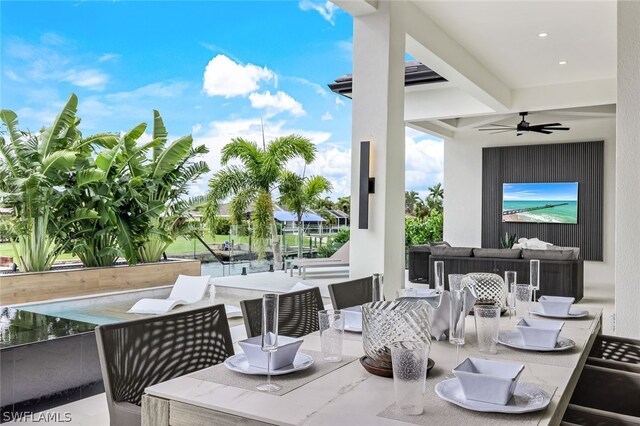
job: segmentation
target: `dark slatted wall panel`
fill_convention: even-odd
[[[604,141],[592,142],[522,146],[487,148],[483,149],[482,247],[499,247],[499,237],[506,232],[515,233],[520,237],[536,238],[561,246],[581,247],[581,258],[588,260],[603,260],[603,213]],[[502,223],[502,191],[503,183],[520,183],[522,182],[578,182],[578,224]]]

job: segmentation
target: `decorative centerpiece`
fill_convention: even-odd
[[[461,283],[462,287],[471,287],[475,288],[478,302],[482,300],[486,302],[492,302],[502,308],[503,310],[507,308],[506,300],[508,292],[504,280],[498,275],[491,273],[471,273],[464,276]]]
[[[364,304],[362,308],[363,318],[363,345],[366,356],[360,360],[363,365],[370,373],[391,377],[392,373],[391,353],[390,346],[392,342],[407,341],[413,341],[424,342],[430,349],[431,341],[431,324],[433,312],[433,307],[427,302],[423,300],[401,300],[394,301],[383,301]]]

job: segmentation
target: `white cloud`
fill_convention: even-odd
[[[276,80],[276,75],[266,67],[260,67],[252,64],[242,65],[233,61],[224,55],[219,54],[208,63],[205,69],[203,80],[203,90],[209,96],[223,96],[227,98],[239,96],[245,96],[259,89],[259,81],[267,81]]]
[[[295,116],[302,116],[306,114],[301,104],[283,91],[279,91],[273,95],[269,91],[262,93],[253,92],[249,95],[249,99],[253,108],[260,109],[265,109],[270,116],[286,111]]]
[[[301,0],[299,3],[299,8],[304,11],[313,10],[317,12],[328,22],[332,25],[335,25],[335,14],[338,9],[331,1],[327,0],[323,2],[318,2],[310,0]]]
[[[13,81],[20,82],[26,81],[25,80],[17,75],[14,71],[6,69],[5,72],[4,71],[6,77]]]
[[[108,100],[121,102],[130,101],[138,101],[142,98],[169,98],[181,96],[189,85],[185,82],[177,81],[175,82],[158,82],[149,84],[130,91],[125,91],[109,94],[105,96]]]
[[[199,123],[197,123],[192,126],[192,134],[196,134],[199,133],[202,128],[202,125]]]
[[[65,72],[65,74],[60,80],[68,82],[76,86],[99,91],[104,90],[106,83],[110,77],[101,71],[96,69],[86,69],[82,70],[70,69]]]
[[[405,186],[407,190],[413,190],[418,192],[424,198],[427,194],[427,188],[439,182],[443,182],[444,152],[444,142],[438,139],[434,139],[426,134],[407,128],[405,136],[405,166],[406,170],[405,177]]]
[[[316,94],[326,98],[329,94],[327,90],[322,86],[319,84],[310,81],[304,78],[296,77],[292,77],[292,79],[298,83],[299,83],[312,88]]]
[[[345,103],[338,94],[337,96],[336,94],[335,101],[336,105],[339,106],[344,106],[345,104]]]
[[[114,53],[106,53],[102,55],[98,58],[99,63],[100,62],[102,62],[113,61],[118,60],[121,56],[121,55]]]
[[[334,119],[334,118],[330,112],[328,111],[321,116],[321,120],[324,121],[329,121]]]

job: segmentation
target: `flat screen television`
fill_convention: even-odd
[[[553,223],[578,224],[578,182],[556,182],[552,183],[503,183],[503,197],[502,222]]]

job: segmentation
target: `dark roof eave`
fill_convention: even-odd
[[[418,62],[409,62],[405,64],[405,87],[424,84],[429,84],[442,82],[446,82],[447,80],[423,64]],[[352,93],[353,79],[351,73],[336,79],[334,83],[327,84],[330,90],[338,94],[348,97],[347,95]]]

